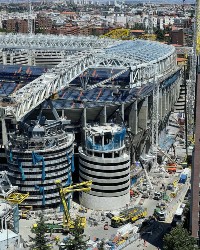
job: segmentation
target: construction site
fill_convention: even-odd
[[[108,249],[124,249],[131,244],[137,244],[141,233],[140,228],[147,224],[148,231],[160,221],[168,222],[173,219],[176,209],[181,205],[188,190],[191,171],[191,157],[194,144],[193,130],[195,91],[195,63],[192,48],[184,66],[177,64],[177,53],[183,58],[186,51],[176,51],[175,47],[150,40],[121,40],[108,37],[97,37],[7,34],[0,36],[0,100],[1,124],[0,149],[1,191],[2,201],[0,205],[1,217],[0,249],[28,249],[30,231],[42,209],[48,222],[51,242],[59,237],[60,241],[53,249],[62,249],[63,234],[71,230],[74,226],[72,219],[79,215],[88,241],[88,249],[98,249],[98,245],[104,237]],[[152,235],[156,238],[163,229]]]

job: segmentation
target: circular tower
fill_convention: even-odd
[[[55,180],[60,179],[63,185],[72,183],[71,172],[74,171],[73,152],[74,135],[71,133],[66,133],[63,128],[62,121],[55,121],[50,123],[49,123],[42,126],[37,124],[32,123],[30,126],[26,125],[26,127],[21,134],[19,130],[13,134],[10,135],[9,144],[7,151],[8,169],[8,174],[12,184],[17,185],[20,192],[25,193],[29,193],[29,196],[23,204],[27,204],[33,206],[34,209],[57,207],[60,203],[59,193],[58,192],[55,184]]]
[[[111,210],[123,207],[130,201],[130,157],[126,150],[124,141],[126,132],[125,128],[115,124],[106,124],[101,126],[88,126],[85,131],[85,144],[83,148],[79,147],[79,177],[81,182],[83,181],[92,180],[93,182],[91,190],[88,194],[84,192],[79,194],[80,198],[80,203],[84,206],[92,209],[103,210]]]

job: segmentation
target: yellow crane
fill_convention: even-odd
[[[71,219],[67,203],[66,198],[65,199],[66,194],[74,192],[78,192],[83,191],[87,192],[91,190],[92,181],[88,181],[72,185],[66,187],[62,187],[62,184],[60,180],[56,180],[55,183],[59,190],[60,199],[64,209],[63,218],[63,229],[70,230],[68,229],[73,229],[74,225],[74,223]],[[80,217],[80,226],[84,228],[86,225],[86,218],[84,217]]]
[[[140,36],[139,39],[141,39],[155,41],[157,37],[155,34],[144,34]]]
[[[143,34],[138,37],[139,38],[136,38],[132,35],[131,34],[131,30],[129,29],[118,28],[118,29],[111,30],[111,31],[101,36],[101,38],[109,38],[113,39],[130,40],[141,39],[155,41],[156,39],[156,35],[154,34]]]
[[[117,29],[111,30],[111,31],[101,36],[101,38],[109,38],[114,39],[129,40],[134,40],[134,38],[130,35],[130,31],[129,29],[119,28]]]

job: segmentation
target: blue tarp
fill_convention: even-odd
[[[185,174],[181,174],[179,181],[179,183],[185,183],[187,179],[187,175]]]
[[[25,181],[26,179],[25,175],[23,170],[21,161],[17,158],[17,162],[19,169],[21,173],[22,180]]]
[[[68,152],[66,152],[67,159],[69,164],[71,163],[71,162]]]
[[[74,172],[75,170],[74,159],[74,155],[72,155],[71,162],[71,171]]]
[[[32,153],[32,159],[33,165],[34,165],[39,162],[42,161],[42,180],[44,181],[46,176],[45,171],[45,164],[43,156],[37,155],[39,154],[34,153],[34,150]]]
[[[43,196],[42,199],[42,205],[45,206],[45,196],[44,187],[41,187],[37,185],[35,185],[35,189],[38,190],[39,190],[39,191],[42,195]]]
[[[13,157],[12,150],[10,148],[9,158],[10,156],[10,161],[13,162]]]
[[[71,176],[69,171],[68,173],[68,177],[67,181],[65,185],[67,186],[71,184]]]
[[[75,170],[74,160],[74,156],[73,154],[70,161],[70,158],[68,152],[66,153],[67,159],[69,164],[71,164],[71,171],[74,172]]]

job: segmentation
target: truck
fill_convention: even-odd
[[[29,219],[30,211],[34,210],[33,209],[33,207],[32,206],[20,205],[19,208],[19,214],[21,219]]]
[[[154,199],[157,200],[161,200],[162,198],[162,193],[160,192],[155,192],[154,195]]]
[[[161,208],[156,208],[154,211],[154,215],[157,220],[161,221],[165,221],[166,217],[166,213],[165,210],[159,209]]]
[[[183,222],[183,217],[184,207],[183,207],[180,205],[177,209],[174,215],[171,225],[174,226],[181,225]]]
[[[113,216],[111,219],[111,226],[115,228],[120,227],[122,225],[126,224],[130,222],[132,222],[132,223],[141,218],[143,218],[147,216],[147,209],[142,207],[143,206],[134,206],[134,207],[121,211],[119,215],[117,216]]]
[[[190,175],[190,169],[189,168],[185,168],[181,173],[180,175],[179,182],[180,183],[181,183],[185,184],[189,175]]]

